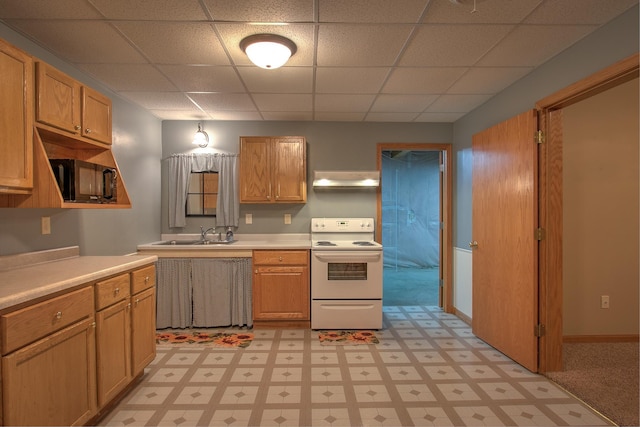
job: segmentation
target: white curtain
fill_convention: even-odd
[[[168,177],[169,193],[169,228],[186,226],[186,220],[185,211],[190,173],[210,171],[219,173],[219,190],[217,198],[216,217],[216,226],[231,226],[238,227],[239,223],[238,174],[238,154],[219,154],[174,154],[169,157]]]

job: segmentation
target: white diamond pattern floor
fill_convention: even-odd
[[[419,306],[384,307],[385,328],[377,333],[381,343],[374,345],[346,346],[324,346],[319,343],[316,332],[309,330],[255,330],[255,339],[247,349],[229,349],[191,346],[173,347],[159,346],[157,358],[147,370],[143,379],[98,425],[117,426],[380,426],[604,426],[613,424],[543,377],[530,372],[475,337],[467,324],[435,307]]]

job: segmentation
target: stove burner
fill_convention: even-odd
[[[336,244],[329,241],[317,241],[316,245],[319,246],[336,246]]]
[[[375,244],[371,242],[367,241],[354,241],[353,244],[359,246],[375,246]]]

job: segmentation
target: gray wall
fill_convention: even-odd
[[[79,246],[82,255],[118,255],[135,252],[137,244],[158,239],[160,227],[160,172],[161,142],[161,121],[145,111],[120,98],[83,73],[1,24],[0,37],[38,58],[43,60],[80,81],[104,93],[113,100],[113,151],[132,203],[132,209],[85,210],[81,209],[22,209],[0,208],[0,255],[5,255],[75,245]],[[52,234],[40,235],[40,223],[43,216],[50,216]]]
[[[240,210],[241,215],[238,233],[250,234],[259,233],[310,233],[310,218],[328,216],[376,217],[376,192],[369,190],[314,190],[311,184],[314,170],[376,170],[376,144],[381,142],[426,143],[452,143],[452,123],[354,123],[332,122],[221,122],[208,121],[202,123],[212,142],[210,146],[216,147],[217,152],[238,153],[240,136],[264,136],[297,135],[305,136],[307,140],[308,178],[308,203],[303,205],[290,204],[280,205],[242,204]],[[163,158],[175,153],[193,152],[191,141],[198,122],[182,121],[163,121]],[[183,228],[168,229],[166,162],[163,162],[162,233],[196,233],[201,225],[209,227],[214,224],[213,219],[187,218],[187,226]],[[246,212],[253,215],[253,225],[246,225],[244,219]],[[292,225],[284,225],[284,213],[292,214]]]
[[[534,108],[537,101],[569,85],[637,52],[639,36],[638,28],[639,10],[637,5],[627,12],[550,60],[484,104],[454,123],[454,198],[454,246],[468,249],[468,242],[472,241],[471,216],[471,205],[472,135],[525,111]]]

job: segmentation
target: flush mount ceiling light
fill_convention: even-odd
[[[297,47],[294,42],[282,36],[271,34],[256,34],[244,38],[240,43],[240,47],[246,54],[253,63],[259,67],[267,69],[275,69],[284,65],[293,54],[297,51]]]
[[[203,148],[207,147],[207,146],[209,142],[209,137],[207,133],[203,130],[202,131],[201,125],[202,124],[198,123],[198,128],[194,135],[193,144]]]

